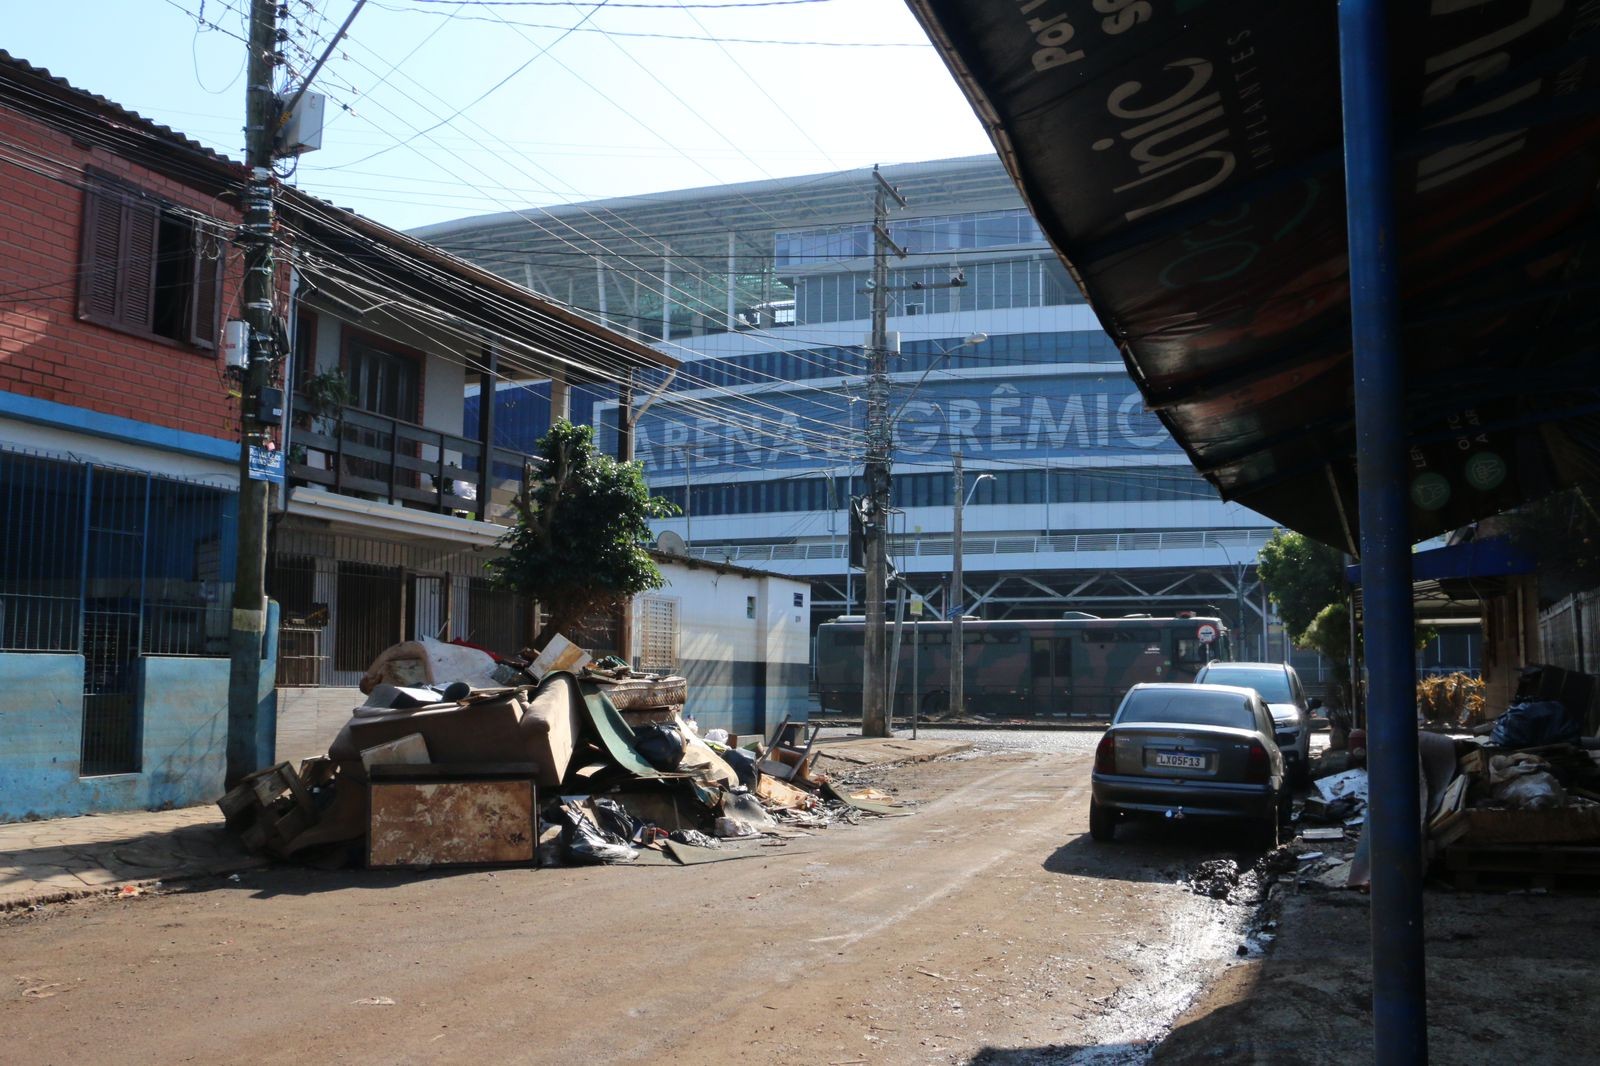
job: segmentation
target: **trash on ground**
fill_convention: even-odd
[[[686,705],[690,696],[685,678],[637,672],[619,658],[599,658],[556,633],[540,653],[500,658],[477,646],[424,639],[394,645],[378,655],[360,682],[365,702],[354,709],[325,754],[295,767],[285,761],[250,774],[218,801],[228,826],[251,852],[331,869],[343,865],[419,868],[456,865],[687,864],[754,855],[865,815],[894,816],[909,813],[889,792],[859,785],[837,791],[815,767],[818,724],[784,720],[768,741],[743,748],[727,728],[708,729],[703,738]]]

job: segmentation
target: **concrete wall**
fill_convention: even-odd
[[[91,777],[79,777],[82,718],[83,658],[77,654],[0,653],[0,743],[0,821],[58,817],[108,811],[178,807],[210,803],[220,796],[226,767],[228,659],[142,657],[138,693],[141,708],[140,771]],[[270,727],[272,660],[264,664],[263,711]]]
[[[678,605],[678,667],[689,683],[686,711],[695,717],[702,731],[720,727],[742,735],[770,732],[785,716],[802,720],[807,714],[810,659],[809,620],[809,584],[781,577],[700,565],[666,562],[660,564],[669,586],[650,595],[675,600]],[[803,607],[793,607],[794,595],[802,596]]]
[[[350,718],[352,709],[364,703],[366,697],[355,687],[294,687],[278,689],[278,707],[276,741],[277,760],[298,764],[301,760],[323,755],[340,729]]]

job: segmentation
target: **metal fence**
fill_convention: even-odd
[[[492,586],[485,575],[483,552],[468,547],[423,541],[401,543],[280,525],[276,533],[267,576],[268,593],[281,604],[277,684],[287,686],[348,686],[356,684],[378,654],[398,641],[426,637],[465,640],[511,656],[528,644],[530,614],[526,598]]]
[[[138,769],[137,675],[140,656],[226,656],[232,587],[236,494],[225,487],[16,449],[0,448],[0,652],[76,652],[84,657],[82,774],[131,772]]]
[[[1600,588],[1568,596],[1539,614],[1541,660],[1550,665],[1585,673],[1600,672]]]
[[[964,538],[963,557],[998,555],[1033,555],[1082,552],[1112,552],[1211,549],[1211,548],[1256,550],[1270,539],[1273,531],[1268,529],[1208,531],[1191,530],[1138,533],[1095,533],[1050,535],[969,535]],[[777,544],[730,544],[696,545],[688,548],[688,555],[705,560],[744,563],[846,558],[848,545],[842,541]],[[949,533],[896,535],[891,538],[891,552],[898,557],[949,556],[954,548]]]

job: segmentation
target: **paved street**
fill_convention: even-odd
[[[1247,910],[1194,895],[1177,882],[1200,860],[1232,852],[1232,840],[1137,833],[1107,849],[1086,839],[1088,757],[1075,753],[976,750],[936,762],[877,771],[879,781],[919,804],[914,814],[828,830],[744,860],[686,868],[600,868],[416,874],[271,868],[137,898],[82,901],[14,915],[0,923],[5,986],[0,996],[0,1041],[9,1063],[98,1062],[114,1046],[118,1063],[258,1061],[265,1056],[362,1062],[787,1061],[858,1063],[1133,1061],[1236,952]],[[1032,743],[1035,738],[1011,733],[993,744]]]

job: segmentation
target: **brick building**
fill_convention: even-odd
[[[239,436],[238,378],[222,352],[226,321],[239,319],[241,166],[176,133],[0,51],[0,424],[0,816],[0,820],[211,801],[223,778]],[[564,384],[675,362],[417,240],[286,187],[279,189],[278,314],[287,400],[273,445],[287,461],[271,505],[268,592],[283,608],[262,650],[272,661],[262,692],[285,757],[315,749],[355,702],[351,685],[379,649],[412,636],[459,637],[510,648],[526,637],[529,606],[483,582],[484,552],[493,548],[527,465],[522,452],[498,446],[491,412],[463,434],[465,383],[555,377]],[[319,379],[346,382],[342,402],[318,402],[302,388]]]

